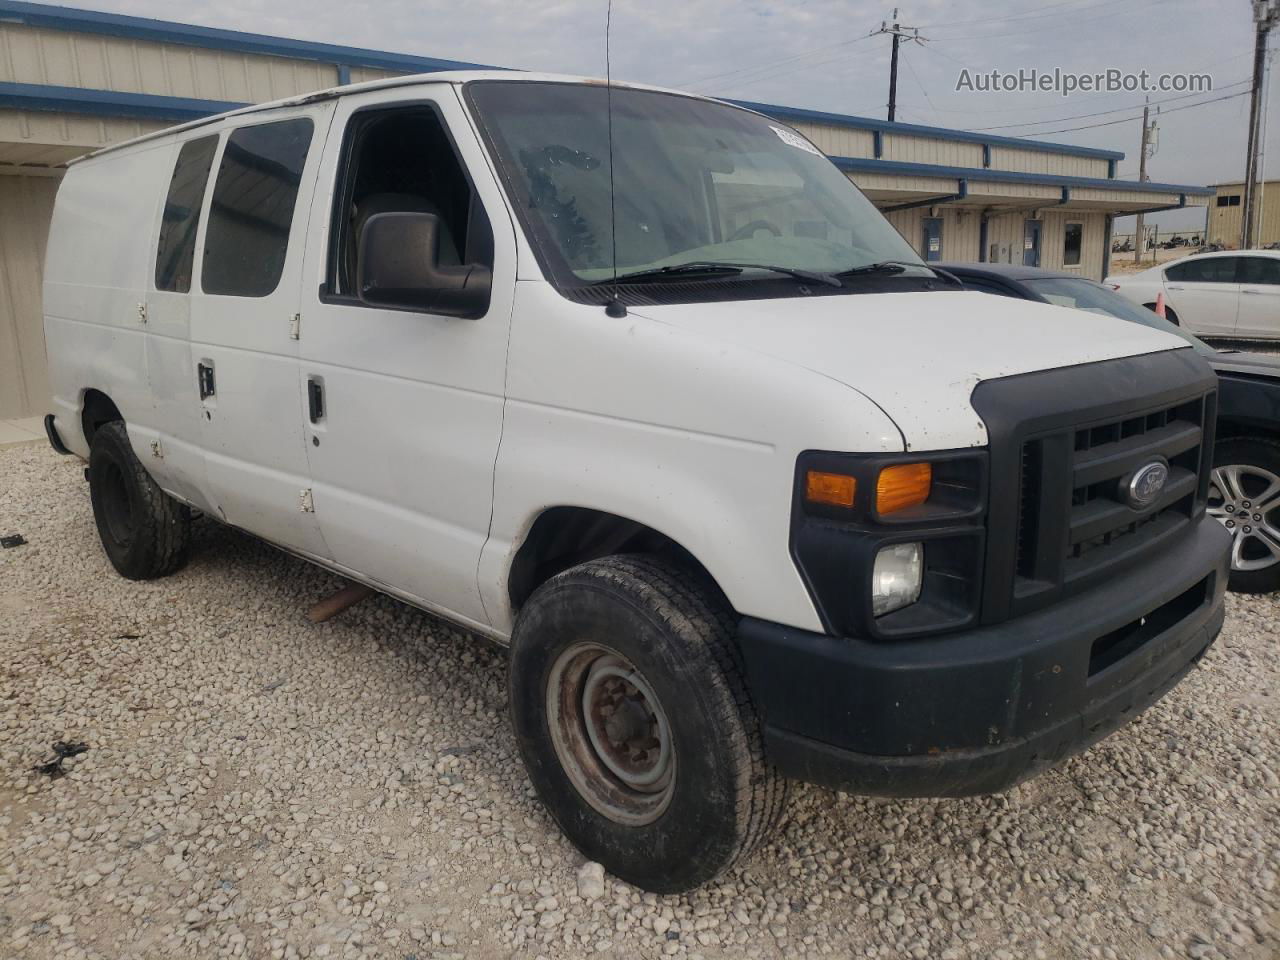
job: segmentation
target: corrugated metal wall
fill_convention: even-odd
[[[1094,280],[1102,279],[1105,237],[1105,215],[1101,213],[1045,210],[1036,218],[1033,211],[1007,213],[988,217],[987,251],[981,251],[981,216],[978,208],[943,204],[935,209],[942,222],[942,259],[953,261],[979,261],[1019,264],[1023,263],[1025,220],[1034,218],[1041,220],[1041,268],[1077,273]],[[920,255],[924,257],[922,220],[932,215],[930,207],[887,212],[886,217]],[[1080,265],[1064,265],[1065,230],[1068,222],[1083,224]]]
[[[46,177],[0,176],[0,419],[28,417],[45,412],[49,398],[41,304],[41,281],[47,236],[59,179]]]
[[[1240,195],[1240,204],[1233,206],[1218,207],[1216,197],[1210,201],[1208,221],[1208,238],[1210,242],[1219,243],[1229,247],[1236,247],[1240,245],[1243,208],[1243,183],[1218,186],[1217,196]],[[1280,180],[1273,180],[1261,185],[1258,201],[1261,207],[1261,215],[1255,237],[1255,246],[1280,242]]]
[[[134,39],[42,29],[16,24],[0,24],[0,81],[34,83],[226,101],[263,102],[335,86],[338,82],[337,66],[320,62],[157,43]],[[392,75],[381,70],[359,69],[359,80],[374,79]]]

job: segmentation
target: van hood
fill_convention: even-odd
[[[1095,313],[976,292],[958,290],[821,296],[805,298],[646,306],[632,310],[637,315],[805,368],[853,388],[881,408],[902,431],[905,450],[942,450],[986,445],[988,431],[969,401],[975,386],[985,380],[1173,349],[1190,349],[1180,337]]]

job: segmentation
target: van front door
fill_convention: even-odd
[[[483,627],[489,623],[477,587],[477,564],[489,530],[494,466],[502,424],[506,351],[515,278],[515,241],[511,221],[453,88],[414,86],[409,104],[404,90],[381,90],[340,100],[312,208],[305,275],[318,281],[303,293],[300,351],[306,396],[306,429],[317,516],[335,563],[420,604]],[[477,317],[369,306],[358,299],[356,283],[362,229],[372,217],[388,213],[432,214],[440,220],[440,263],[483,263],[493,270],[489,304]]]
[[[309,108],[247,116],[223,134],[202,228],[203,244],[191,301],[191,389],[198,406],[209,498],[223,520],[276,543],[320,559],[329,556],[311,507],[309,470],[300,404],[300,379],[293,318],[297,310],[309,196],[333,104],[322,104]]]

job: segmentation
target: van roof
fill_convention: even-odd
[[[69,162],[69,166],[143,143],[173,136],[210,125],[232,117],[250,116],[275,110],[334,99],[370,91],[442,83],[457,85],[480,80],[498,80],[524,82],[552,82],[605,85],[605,78],[495,69],[481,70],[450,70],[394,77],[334,87],[259,104],[254,104],[159,130],[104,147]],[[669,93],[701,100],[716,99],[684,91],[650,85],[609,81],[614,88],[644,90]]]

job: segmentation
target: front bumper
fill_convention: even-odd
[[[748,618],[742,621],[738,635],[754,700],[763,715],[768,759],[786,776],[864,794],[891,796],[961,796],[1000,792],[1100,740],[1158,700],[1184,676],[1215,640],[1223,623],[1223,597],[1228,576],[1230,536],[1217,522],[1202,516],[1179,542],[1145,564],[1085,593],[1008,622],[930,639],[878,642],[816,634]]]

